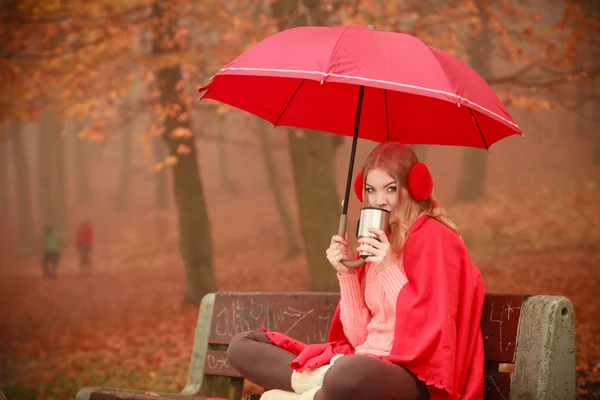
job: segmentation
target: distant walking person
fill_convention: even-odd
[[[46,225],[43,237],[43,274],[44,278],[57,278],[57,268],[63,243],[59,235],[51,225]]]
[[[78,248],[79,252],[79,259],[80,269],[81,273],[86,275],[90,273],[91,269],[91,253],[93,246],[94,232],[90,220],[86,220],[81,222],[77,230],[76,237],[76,244]]]

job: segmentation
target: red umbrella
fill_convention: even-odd
[[[408,144],[431,144],[468,146],[488,149],[492,144],[510,135],[522,132],[487,82],[465,63],[450,54],[425,44],[416,37],[405,34],[379,31],[356,25],[337,27],[303,27],[286,30],[271,36],[253,46],[219,71],[206,86],[198,90],[204,98],[211,98],[244,110],[267,120],[275,125],[306,128],[353,136],[353,140],[340,231],[344,232],[357,141],[358,137],[379,142],[396,141]]]

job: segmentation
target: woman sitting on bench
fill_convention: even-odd
[[[280,333],[263,330],[240,333],[233,338],[228,350],[228,360],[246,378],[267,390],[261,396],[261,400],[336,400],[483,399],[484,361],[483,339],[480,326],[485,290],[481,275],[473,263],[454,223],[446,216],[432,192],[433,184],[429,171],[409,147],[398,143],[382,143],[369,154],[355,183],[355,191],[361,202],[390,211],[390,234],[373,229],[379,240],[365,237],[359,239],[358,251],[371,253],[363,267],[347,268],[340,261],[350,259],[347,237],[333,236],[325,255],[337,272],[341,295],[326,344],[306,345]]]

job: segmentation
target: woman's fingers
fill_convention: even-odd
[[[328,253],[329,257],[334,257],[341,254],[341,251],[338,249],[333,249]]]
[[[329,261],[334,262],[338,262],[344,258],[346,254],[339,249],[334,249],[329,252],[328,251],[327,257]]]
[[[383,256],[386,252],[382,250],[364,243],[363,245],[361,245],[356,249],[358,250],[356,251],[369,253],[375,255],[379,255]]]
[[[382,248],[383,246],[381,242],[376,239],[368,237],[363,237],[358,240],[359,244],[366,244],[376,248]]]
[[[338,243],[342,244],[347,245],[347,239],[345,239],[338,235],[333,235],[335,236],[332,236],[331,244]]]
[[[332,236],[331,243],[329,247],[326,251],[327,259],[339,272],[342,267],[341,262],[344,259],[349,258],[348,253],[348,248],[347,233],[345,238],[340,237],[342,236],[336,235]]]
[[[380,242],[385,244],[389,244],[389,242],[387,236],[384,231],[381,230],[376,228],[369,228],[368,230],[372,233],[376,234]]]
[[[345,252],[347,248],[345,245],[342,245],[337,243],[332,245],[326,250],[326,254],[328,254],[333,251],[337,250]]]

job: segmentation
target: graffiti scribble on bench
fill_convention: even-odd
[[[523,301],[522,297],[507,295],[506,296],[488,297],[485,302],[482,323],[482,329],[484,337],[486,355],[486,359],[491,359],[499,362],[510,363],[514,363],[515,346],[520,312]]]
[[[327,334],[332,318],[336,303],[327,298],[315,298],[310,301],[300,301],[294,298],[283,296],[279,298],[256,298],[240,296],[217,304],[213,316],[213,327],[211,334],[211,343],[227,343],[229,339],[238,333],[263,327],[267,329],[281,332],[308,343],[324,342],[327,338]]]

